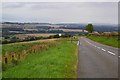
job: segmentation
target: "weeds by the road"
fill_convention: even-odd
[[[76,56],[78,49],[77,51],[77,47],[75,43],[70,43],[69,41],[65,40],[59,40],[55,42],[57,43],[55,44],[59,45],[54,47],[50,47],[46,50],[43,50],[42,53],[39,49],[37,52],[29,54],[24,61],[21,62],[17,65],[13,67],[6,69],[8,70],[3,71],[3,77],[6,78],[76,78],[77,76],[77,54]],[[8,48],[7,50],[9,50]]]
[[[120,40],[116,37],[117,38],[113,37],[109,37],[99,36],[90,35],[92,36],[88,36],[86,37],[92,40],[106,45],[111,46],[118,48],[120,48],[119,41],[120,43]]]

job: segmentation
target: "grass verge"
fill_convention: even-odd
[[[111,37],[106,37],[100,36],[96,36],[90,35],[92,36],[88,36],[86,37],[92,40],[106,45],[118,48],[120,48],[119,42],[120,42],[120,40],[117,39],[119,38]]]
[[[57,42],[59,45],[55,47],[52,47],[45,51],[39,52],[33,54],[29,54],[26,59],[26,60],[20,63],[14,67],[8,69],[4,71],[3,70],[2,76],[3,74],[3,78],[77,78],[77,54],[78,52],[77,47],[75,43],[71,43],[65,40],[61,40],[63,41],[57,41]]]

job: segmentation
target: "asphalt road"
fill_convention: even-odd
[[[80,37],[79,40],[79,45],[78,43],[79,49],[79,54],[78,58],[79,56],[78,65],[78,78],[118,78],[118,49],[98,43],[84,37]]]

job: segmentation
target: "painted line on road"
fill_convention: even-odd
[[[87,43],[91,44],[91,43],[86,40]]]
[[[111,54],[115,56],[116,54],[110,51],[108,51],[100,47],[93,44],[86,40],[85,39],[86,42],[97,48],[103,50],[101,51],[109,52],[107,53]],[[118,56],[119,57],[120,59],[120,56]]]
[[[92,46],[95,46],[93,43]]]
[[[107,51],[106,50],[102,48],[101,50],[103,51]]]
[[[98,47],[96,48],[100,49],[102,48]]]
[[[116,54],[110,51],[107,52],[111,54],[113,55],[117,55]]]

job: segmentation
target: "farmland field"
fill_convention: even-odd
[[[34,37],[47,37],[52,36],[57,34],[55,34],[43,33],[38,33],[34,34],[19,34],[13,35],[16,37],[20,39],[21,39],[25,38],[29,36]]]
[[[16,34],[15,36],[18,38],[22,38],[30,36],[39,37],[48,37],[53,35],[57,35],[55,34],[43,33],[38,33],[34,34]]]
[[[37,40],[31,41],[19,42],[7,44],[7,45],[16,44],[25,44],[28,43],[26,44],[30,43],[43,42],[49,42],[57,40],[58,39],[44,39],[42,40]]]
[[[3,56],[5,56],[5,54],[13,53],[18,54],[22,53],[22,51],[26,51],[27,56],[23,59],[25,60],[18,60],[18,63],[15,65],[10,66],[7,64],[11,64],[12,63],[4,64],[3,69],[4,67],[3,74],[3,78],[76,78],[77,76],[77,55],[78,51],[77,46],[75,42],[71,43],[68,39],[61,39],[59,40],[48,41],[42,42],[35,42],[23,44],[19,44],[3,45]],[[23,57],[22,55],[21,57]]]
[[[39,37],[43,36],[41,37],[48,37],[52,35],[57,35],[55,34],[49,34],[45,33],[47,34],[43,33],[44,34],[40,33],[42,34],[24,34],[28,36],[34,36]]]

